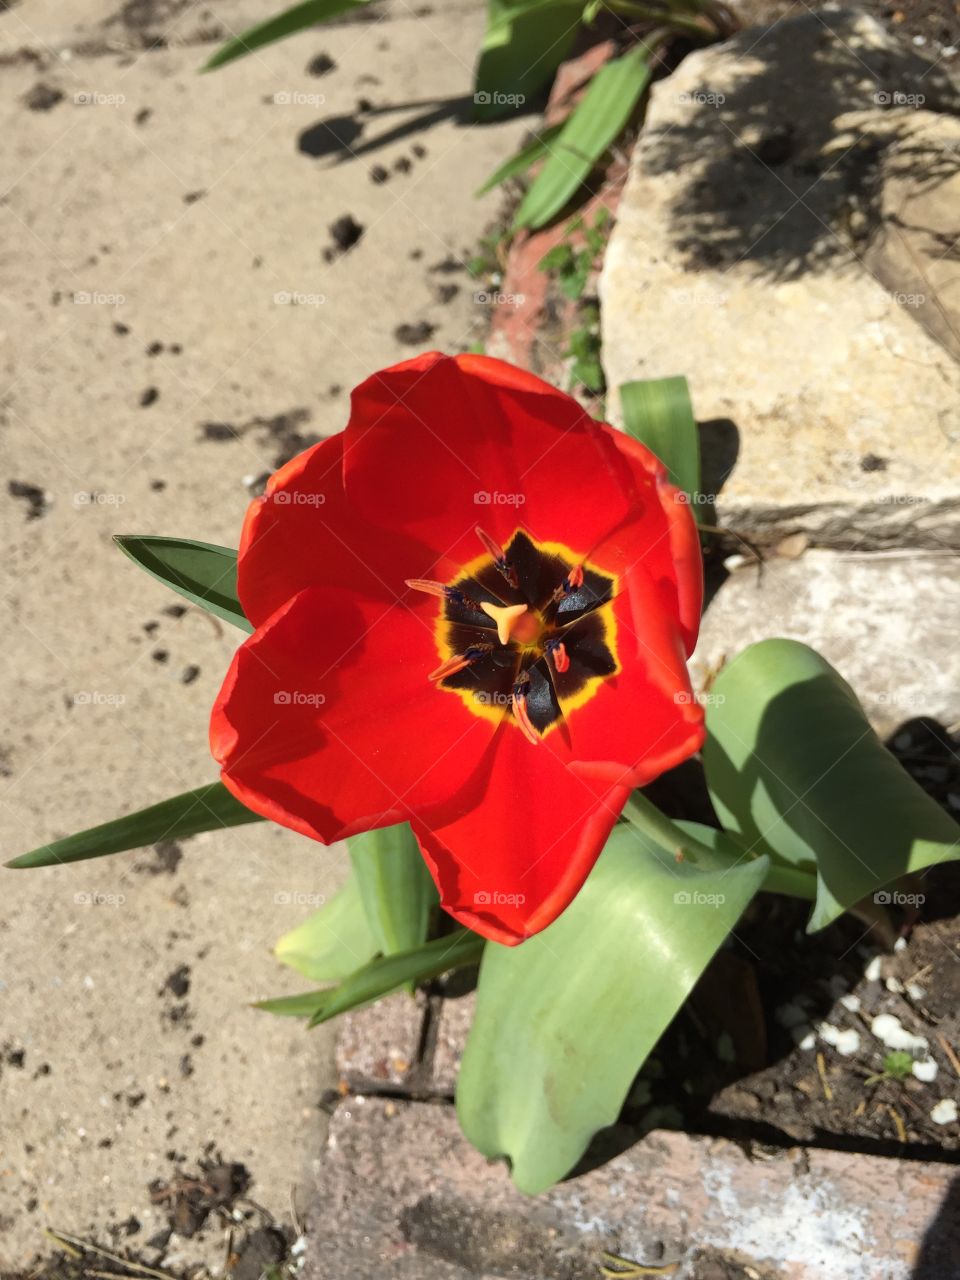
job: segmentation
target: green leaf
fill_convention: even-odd
[[[277,941],[274,952],[278,960],[318,983],[332,983],[340,981],[377,954],[378,946],[368,923],[356,877],[352,873],[343,887],[330,901]]]
[[[693,503],[697,503],[700,486],[700,450],[699,435],[686,379],[683,375],[658,379],[628,382],[620,386],[620,401],[625,431],[652,451],[667,468],[671,480]]]
[[[494,187],[523,172],[548,152],[549,144],[562,130],[564,121],[544,129],[530,142],[523,147],[496,170],[475,193],[478,198]]]
[[[209,71],[224,65],[257,49],[309,27],[366,6],[367,0],[306,0],[301,3],[254,26],[222,45],[204,66],[202,71]]]
[[[820,930],[868,895],[910,873],[960,856],[960,827],[910,777],[876,737],[852,689],[818,653],[796,641],[773,638],[748,647],[714,680],[706,715],[708,736],[702,756],[712,799],[723,826],[755,850],[768,851],[794,866],[817,871],[818,894],[808,931]]]
[[[260,1002],[255,1007],[274,1013],[294,1014],[293,1000],[299,1002],[295,1016],[311,1016],[310,1026],[318,1025],[340,1014],[369,1003],[406,985],[423,982],[453,969],[478,962],[484,948],[484,938],[467,930],[462,930],[402,953],[376,958],[353,973],[338,986],[298,996]]]
[[[124,535],[114,538],[118,545],[131,559],[164,584],[207,611],[247,632],[253,632],[253,627],[244,615],[237,596],[237,552],[229,548],[186,539],[147,536]]]
[[[516,214],[512,229],[537,228],[545,224],[564,208],[626,125],[650,78],[651,72],[645,48],[638,46],[621,57],[607,63],[595,75],[585,94],[565,123],[564,128],[551,147],[551,156],[527,192]]]
[[[488,943],[481,966],[476,1011],[456,1089],[458,1114],[466,1136],[486,1157],[509,1156],[515,1184],[528,1195],[541,1192],[569,1172],[585,1151],[593,1134],[616,1120],[634,1077],[748,902],[764,882],[766,858],[719,870],[701,870],[675,859],[675,854],[630,825],[617,826],[585,885],[570,907],[549,928],[513,949]]]
[[[150,845],[166,839],[181,839],[203,832],[262,820],[259,816],[244,806],[218,781],[177,796],[126,816],[52,842],[20,856],[7,863],[10,868],[23,869],[69,863]]]
[[[516,110],[532,99],[552,81],[557,69],[574,47],[584,0],[488,0],[487,23],[475,76],[475,115],[478,120],[494,119]]]
[[[431,915],[440,899],[408,822],[388,828],[375,830],[351,837],[347,841],[351,862],[371,933],[377,949],[387,955],[410,950],[426,940]]]

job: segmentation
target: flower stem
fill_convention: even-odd
[[[709,865],[715,865],[724,855],[690,834],[665,815],[640,792],[633,792],[624,806],[623,815],[635,828],[669,851],[693,854],[688,860],[695,866],[699,855],[706,857]],[[748,848],[734,835],[724,831],[725,836],[736,845],[742,857],[752,861],[766,853],[771,861],[762,890],[813,901],[817,898],[817,880],[814,874],[777,861],[769,851]]]

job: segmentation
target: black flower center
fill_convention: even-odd
[[[504,550],[478,528],[486,553],[465,568],[457,579],[448,585],[414,580],[408,584],[439,596],[442,601],[437,637],[443,662],[431,676],[440,688],[460,695],[472,710],[498,720],[508,713],[530,741],[537,742],[554,726],[589,699],[601,682],[619,672],[615,643],[616,625],[609,606],[615,593],[615,579],[578,560],[574,552],[557,544],[537,544],[524,532],[517,530]]]

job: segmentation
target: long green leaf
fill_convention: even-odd
[[[202,71],[209,71],[224,65],[257,49],[319,23],[330,20],[343,14],[364,7],[369,0],[306,0],[301,3],[256,25],[222,45],[203,67]]]
[[[707,711],[708,738],[702,755],[712,799],[723,825],[757,851],[771,851],[785,862],[818,873],[818,895],[808,930],[823,928],[862,899],[907,874],[960,856],[960,827],[910,777],[876,737],[851,687],[817,652],[796,641],[773,638],[748,647],[716,677]]]
[[[579,1160],[594,1133],[615,1121],[634,1077],[766,875],[767,858],[705,871],[675,860],[675,854],[627,824],[616,828],[581,892],[562,916],[543,932],[513,949],[489,943],[481,965],[476,1013],[463,1060],[457,1090],[457,1108],[464,1134],[488,1157],[509,1156],[515,1185],[533,1195],[562,1178]]]
[[[682,376],[623,383],[619,388],[624,430],[650,449],[667,467],[671,480],[693,503],[697,503],[700,486],[700,449],[699,436],[686,378]]]
[[[376,949],[387,955],[410,950],[425,941],[432,912],[440,900],[409,824],[404,823],[393,827],[371,831],[348,839],[348,847],[354,874]]]
[[[478,198],[494,187],[523,172],[548,152],[550,143],[560,132],[564,126],[562,122],[541,130],[539,134],[501,165],[484,183],[475,194]]]
[[[450,970],[478,962],[484,948],[484,939],[468,930],[463,930],[424,944],[407,952],[376,958],[353,973],[338,986],[297,996],[259,1002],[255,1007],[271,1012],[299,1016],[310,1016],[310,1026],[318,1025],[354,1008],[367,1004],[408,984],[426,981]]]
[[[131,535],[118,535],[114,541],[137,564],[174,591],[209,612],[247,632],[254,629],[245,616],[237,596],[237,551],[220,546],[186,539]]]
[[[550,83],[558,68],[573,48],[579,29],[579,21],[584,5],[583,0],[488,0],[487,23],[475,75],[475,115],[478,120],[489,120],[513,113],[525,105]]]
[[[44,845],[7,863],[10,868],[23,869],[63,864],[107,855],[156,843],[161,840],[185,838],[199,833],[263,820],[259,816],[244,806],[218,781],[177,796],[134,813]]]
[[[317,983],[336,983],[377,955],[379,948],[368,923],[356,877],[352,873],[344,886],[332,899],[279,939],[274,950],[277,959]]]
[[[561,211],[586,179],[604,153],[622,131],[650,80],[651,69],[645,48],[638,46],[626,54],[608,63],[595,75],[587,91],[567,120],[562,131],[551,147],[551,156],[527,192],[516,214],[513,229],[537,228],[548,222]]]

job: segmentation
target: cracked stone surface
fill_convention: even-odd
[[[496,1280],[582,1280],[598,1273],[603,1250],[652,1266],[676,1263],[675,1280],[825,1280],[954,1280],[960,1265],[960,1217],[955,1166],[917,1164],[824,1150],[795,1150],[753,1159],[731,1142],[658,1131],[604,1165],[532,1199],[516,1193],[502,1164],[485,1160],[460,1135],[452,1106],[348,1097],[332,1117],[327,1153],[320,1166],[316,1197],[308,1213],[311,1244],[303,1272],[304,1280],[349,1274],[352,1280]]]
[[[775,635],[800,640],[819,651],[851,684],[881,737],[890,734],[905,720],[928,715],[947,727],[960,724],[960,657],[954,637],[960,609],[960,562],[953,556],[920,551],[885,554],[859,554],[814,549],[795,559],[769,559],[763,566],[743,565],[726,580],[707,609],[691,667],[695,683],[702,688],[712,673],[750,644]]]
[[[763,543],[803,530],[817,545],[865,549],[891,546],[960,547],[960,264],[954,249],[960,232],[960,94],[944,73],[889,37],[873,19],[835,10],[782,21],[689,56],[672,76],[655,84],[601,277],[604,361],[610,388],[632,379],[687,373],[707,459],[703,490],[717,494],[718,520]]]

